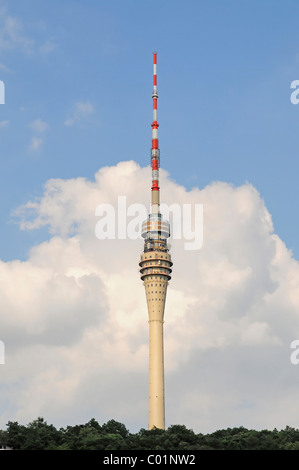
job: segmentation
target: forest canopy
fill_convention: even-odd
[[[165,430],[155,429],[151,430],[141,429],[136,433],[131,433],[124,424],[113,420],[101,425],[93,418],[85,424],[76,425],[58,429],[53,425],[46,422],[43,418],[40,417],[25,426],[16,422],[8,421],[6,430],[0,430],[0,447],[8,446],[16,450],[299,450],[299,430],[288,426],[282,430],[254,430],[241,427],[219,430],[209,434],[198,434],[182,425],[172,425]]]

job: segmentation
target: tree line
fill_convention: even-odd
[[[150,430],[142,429],[136,433],[130,433],[124,424],[113,420],[101,425],[94,418],[85,424],[70,426],[58,429],[53,425],[46,422],[43,418],[40,417],[26,425],[22,425],[17,422],[8,421],[6,430],[0,430],[0,446],[9,446],[16,450],[158,450],[299,450],[299,430],[288,426],[282,430],[254,430],[241,427],[222,429],[209,434],[194,433],[192,429],[188,429],[183,425],[173,425],[164,430],[156,429]]]

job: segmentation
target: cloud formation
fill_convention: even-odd
[[[74,108],[70,116],[65,120],[64,124],[67,126],[72,126],[79,123],[83,121],[89,117],[94,113],[94,106],[88,101],[80,101],[76,103],[75,102]]]
[[[7,128],[10,122],[9,120],[3,120],[1,121],[0,122],[0,129],[2,129]]]
[[[31,128],[35,135],[32,136],[30,146],[30,151],[36,151],[40,149],[44,142],[44,136],[49,127],[48,123],[39,118],[37,118],[37,119],[30,123],[29,126]]]
[[[33,38],[34,32],[32,29],[32,25],[25,24],[19,17],[13,16],[10,14],[5,6],[1,5],[0,8],[0,54],[13,51],[19,51],[23,54],[31,56],[36,55],[42,57],[46,56],[56,48],[56,44],[53,38],[45,38],[41,40],[37,40]],[[5,64],[1,63],[0,62],[0,70],[7,72],[12,72]]]
[[[31,128],[34,132],[42,134],[43,133],[50,128],[47,122],[42,120],[41,118],[38,118],[29,124]]]
[[[117,207],[118,195],[126,196],[127,206],[136,202],[148,205],[150,168],[140,168],[134,161],[100,169],[92,182],[85,178],[53,179],[46,182],[43,195],[40,199],[29,202],[15,212],[23,231],[48,227],[50,239],[32,248],[27,261],[0,262],[0,304],[1,338],[6,344],[6,364],[1,367],[1,427],[12,418],[26,423],[40,415],[58,426],[83,422],[93,417],[101,422],[113,418],[123,422],[134,431],[147,426],[147,400],[148,330],[145,294],[138,272],[139,255],[142,249],[142,240],[98,240],[95,235],[96,222],[95,209],[100,203],[109,203]],[[184,251],[184,240],[172,240],[173,276],[169,286],[165,317],[166,413],[167,425],[180,423],[201,433],[238,425],[256,428],[278,428],[296,424],[298,379],[298,369],[290,361],[290,342],[299,336],[299,264],[275,232],[270,214],[256,189],[248,183],[238,187],[215,181],[203,189],[195,188],[189,191],[171,180],[165,171],[161,171],[162,198],[165,203],[204,204],[204,243],[200,251]]]
[[[19,19],[8,14],[5,8],[1,6],[0,11],[0,50],[3,51],[19,48],[26,53],[31,52],[34,44],[34,41],[25,34],[22,23]]]

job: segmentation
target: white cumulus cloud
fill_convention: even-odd
[[[15,212],[22,229],[31,230],[46,226],[49,230],[49,240],[32,248],[26,261],[0,262],[0,304],[1,338],[6,344],[6,364],[1,367],[0,399],[4,405],[0,421],[3,427],[9,418],[27,422],[40,416],[57,425],[75,424],[94,417],[101,422],[113,418],[123,422],[134,431],[147,426],[148,329],[145,294],[137,269],[143,240],[98,240],[95,235],[96,218],[95,209],[100,204],[112,204],[118,219],[118,198],[125,195],[127,207],[134,203],[147,204],[150,187],[150,168],[142,168],[133,161],[99,169],[93,181],[83,178],[49,180],[40,199],[30,201]],[[184,239],[172,239],[173,275],[168,288],[165,317],[165,365],[167,425],[180,423],[201,433],[238,425],[258,428],[296,426],[298,378],[298,370],[290,361],[290,342],[299,336],[299,264],[274,230],[271,216],[257,190],[250,183],[237,187],[221,182],[215,182],[202,189],[196,188],[190,191],[171,180],[165,171],[160,171],[164,203],[204,204],[203,247],[196,251],[184,251]]]

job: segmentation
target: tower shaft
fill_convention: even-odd
[[[165,429],[165,404],[164,381],[164,356],[163,333],[163,320],[158,319],[154,320],[149,320],[149,429],[156,427],[161,429]]]
[[[153,60],[154,67],[153,107],[152,138],[151,158],[152,174],[151,201],[151,211],[147,219],[142,225],[142,236],[144,240],[144,249],[139,263],[141,278],[144,284],[146,295],[149,323],[149,429],[156,428],[165,429],[164,363],[164,355],[163,332],[164,314],[168,282],[171,278],[172,266],[171,256],[168,251],[167,239],[170,235],[169,221],[164,220],[160,212],[160,198],[159,175],[160,157],[158,139],[157,104],[157,76],[156,72],[157,58],[157,53],[153,53]]]
[[[170,255],[166,250],[161,252],[160,240],[158,240],[158,246],[154,250],[146,251],[141,255],[140,268],[141,278],[144,282],[147,303],[149,323],[149,429],[156,427],[161,429],[165,429],[165,413],[164,372],[164,356],[163,333],[164,314],[168,282],[170,278],[172,264]]]

